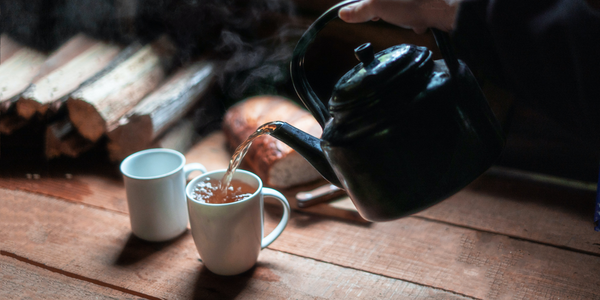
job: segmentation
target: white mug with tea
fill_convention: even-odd
[[[170,240],[180,235],[187,229],[188,219],[185,191],[186,180],[192,171],[206,172],[206,168],[198,163],[186,164],[185,156],[179,152],[171,149],[158,148],[143,150],[132,154],[123,160],[120,167],[124,180],[130,217],[131,229],[134,235],[144,240],[155,242]]]
[[[273,189],[264,187],[260,178],[256,175],[247,171],[237,169],[234,174],[231,185],[234,190],[242,189],[244,194],[236,199],[228,199],[224,204],[222,198],[215,201],[210,192],[206,197],[199,195],[198,187],[205,185],[208,179],[220,181],[227,170],[219,170],[203,174],[195,178],[187,185],[186,190],[191,231],[196,247],[204,264],[211,272],[221,275],[236,275],[248,270],[254,266],[258,258],[260,250],[268,246],[282,233],[288,222],[290,211],[289,203],[281,193]],[[282,219],[273,231],[264,237],[263,215],[264,197],[270,197],[280,201],[284,209]]]

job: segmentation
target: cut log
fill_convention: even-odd
[[[255,268],[241,275],[224,277],[213,274],[199,261],[192,237],[188,232],[168,243],[147,243],[132,236],[127,214],[112,210],[58,200],[51,197],[0,188],[0,239],[2,243],[2,254],[21,257],[57,274],[72,274],[75,279],[91,279],[86,286],[76,287],[77,290],[108,287],[134,295],[127,298],[115,293],[111,295],[115,299],[279,299],[283,298],[304,299],[445,299],[461,300],[472,299],[448,292],[362,271],[356,268],[321,263],[319,259],[309,259],[291,254],[264,249]],[[395,263],[393,259],[399,251],[386,244],[399,245],[413,256],[413,260],[427,267],[428,254],[442,255],[445,263],[431,266],[432,270],[421,267],[422,273],[435,277],[435,272],[448,276],[441,279],[447,281],[462,276],[466,267],[458,264],[445,252],[448,247],[427,235],[433,242],[422,239],[406,241],[395,237],[394,231],[373,230],[386,249],[381,255],[386,261],[376,261],[373,257],[380,253],[363,252],[363,248],[355,250],[348,245],[354,232],[364,235],[365,227],[348,225],[323,218],[314,219],[316,223],[306,223],[313,218],[296,214],[280,238],[284,244],[299,247],[308,243],[315,245],[312,252],[304,249],[311,256],[343,254],[340,259],[360,266],[360,257],[371,259],[366,266],[374,269],[385,263]],[[589,276],[589,281],[575,281],[586,277],[596,266],[596,258],[571,255],[566,255],[567,262],[587,273],[574,277],[567,276],[560,283],[564,285],[573,284],[575,292],[593,290],[598,281],[595,276]],[[84,196],[98,197],[90,192],[90,188],[97,188],[97,184],[86,185],[79,191],[80,179],[77,173],[72,180],[64,180],[56,190],[77,190]],[[516,273],[515,268],[476,265],[467,270],[480,273],[467,275],[484,277],[487,267],[491,271]],[[17,276],[11,269],[0,265],[0,273],[9,272],[13,277],[3,279],[1,292],[14,290],[11,284]],[[265,216],[265,231],[269,232],[277,223],[270,210]],[[343,247],[321,240],[318,234],[343,241]],[[399,224],[398,236],[411,233],[409,224]],[[534,278],[524,277],[528,282],[549,280],[530,270]],[[75,294],[74,299],[102,299],[93,294]],[[549,256],[543,246],[532,244],[532,250],[545,250],[543,258],[554,259],[557,255]],[[537,268],[543,267],[557,277],[566,274],[544,265]],[[389,273],[412,274],[400,267],[391,270],[383,269]],[[66,299],[48,290],[48,299]],[[473,283],[486,287],[493,278]],[[325,253],[318,248],[320,244],[335,252]],[[124,200],[125,192],[120,185],[118,197]],[[480,243],[474,243],[474,252],[485,247]],[[54,289],[61,289],[69,291],[64,285],[52,285]],[[369,240],[367,235],[366,241],[353,241],[374,244],[379,240]],[[430,242],[437,248],[421,250]],[[595,294],[588,294],[580,299],[594,299]],[[42,286],[42,282],[35,285],[22,281],[21,285]],[[451,226],[446,234],[456,234]],[[45,179],[28,181],[32,185]],[[512,243],[506,252],[515,249]],[[366,250],[376,249],[377,243]],[[454,268],[447,272],[447,264]],[[316,226],[324,223],[329,227]]]
[[[156,90],[142,100],[130,111],[118,121],[108,126],[107,130],[109,155],[111,160],[116,161],[123,159],[134,152],[148,148],[162,133],[185,115],[201,98],[210,85],[214,76],[214,67],[212,63],[207,61],[198,61],[176,72]]]
[[[31,48],[23,47],[14,52],[14,53],[0,65],[0,108],[4,114],[9,109],[12,103],[16,100],[15,98],[29,86],[33,79],[38,73],[42,65],[46,59],[47,55]]]
[[[45,114],[49,105],[66,96],[86,80],[90,78],[108,65],[111,60],[115,58],[121,49],[121,47],[93,39],[82,34],[79,34],[71,39],[60,48],[51,56],[46,61],[42,67],[39,74],[33,79],[33,83],[22,93],[16,103],[16,109],[17,115],[27,120],[31,118],[35,113]]]
[[[164,64],[172,58],[172,52],[161,52],[161,47],[164,48],[165,38],[161,38],[158,42],[146,45],[121,62],[110,66],[98,75],[83,84],[67,98],[66,104],[70,121],[80,134],[91,142],[95,142],[105,134],[107,127],[118,121],[121,117],[138,103],[141,99],[158,86],[165,76],[165,69]]]
[[[45,140],[45,154],[48,159],[55,158],[61,156],[66,156],[76,158],[81,154],[91,149],[96,144],[89,141],[82,137],[68,120],[61,120],[48,125],[46,129]]]

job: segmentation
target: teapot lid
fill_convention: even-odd
[[[329,108],[331,112],[349,109],[361,104],[370,102],[384,94],[392,92],[402,95],[414,95],[422,89],[422,85],[426,83],[433,68],[432,52],[425,47],[404,44],[391,47],[374,54],[370,43],[366,43],[355,49],[355,57],[361,62],[343,76],[336,85],[329,103]],[[405,101],[409,102],[411,97],[399,97]]]

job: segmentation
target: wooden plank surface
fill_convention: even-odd
[[[8,300],[13,299],[100,299],[131,299],[150,298],[142,295],[123,292],[111,287],[107,287],[86,281],[85,279],[77,279],[76,276],[69,274],[61,274],[59,270],[49,270],[41,266],[34,265],[29,262],[24,262],[5,253],[0,254],[0,299]]]
[[[30,173],[25,170],[17,176],[4,177],[0,181],[0,188],[25,191],[31,193],[45,195],[54,197],[77,203],[81,203],[123,213],[128,213],[127,203],[121,178],[111,176],[90,174],[65,173],[51,176],[34,172]]]
[[[21,96],[16,105],[18,115],[26,119],[31,118],[36,111],[44,115],[51,104],[58,106],[53,109],[57,110],[61,103],[60,99],[76,89],[79,85],[99,72],[111,62],[121,50],[120,46],[107,43],[93,39],[82,34],[78,34],[63,45],[45,61],[38,75],[33,79],[32,84]]]
[[[361,270],[449,291],[478,299],[600,299],[600,292],[597,288],[600,282],[597,275],[600,270],[600,257],[538,244],[501,235],[410,217],[397,221],[364,225],[336,221],[313,215],[295,216],[281,238],[269,248],[342,266]],[[278,218],[267,221],[273,227]]]
[[[31,82],[32,79],[37,75],[47,56],[48,55],[27,47],[21,48],[13,54],[0,65],[0,102],[2,106],[1,109],[5,112],[11,105],[11,99],[16,96],[27,88]]]
[[[596,234],[581,229],[588,221],[583,209],[572,203],[587,202],[588,196],[584,195],[577,201],[577,191],[529,182],[512,181],[505,178],[486,175],[453,197],[418,215],[393,222],[364,224],[308,214],[293,213],[291,221],[281,237],[269,248],[276,250],[340,266],[369,272],[479,299],[544,299],[555,297],[578,299],[600,299],[599,291],[595,288],[600,282],[594,275],[600,271],[600,254],[584,247],[594,246]],[[93,212],[109,213],[108,224],[117,224],[115,214],[126,219],[126,201],[119,176],[106,177],[88,172],[61,178],[48,178],[31,176],[1,178],[0,185],[12,189],[21,189],[54,196],[69,200],[65,205],[74,205],[82,212],[98,206]],[[222,168],[229,158],[229,154],[221,150],[224,139],[218,132],[207,137],[187,154],[187,162],[202,162],[210,169]],[[24,217],[0,225],[7,232],[17,234],[17,241],[32,233],[9,229],[12,224],[20,224],[24,228],[37,223]],[[76,238],[80,233],[67,232],[61,236],[75,239],[78,244],[56,249],[56,255],[70,247],[84,253],[85,244],[95,244],[97,240]],[[79,216],[58,218],[52,230],[69,230]],[[281,208],[272,205],[267,220],[267,232],[276,225]],[[11,248],[31,253],[38,251],[28,242]],[[552,243],[574,236],[572,240],[562,246]],[[50,209],[49,202],[28,210]],[[120,234],[127,235],[129,225],[125,222]],[[17,207],[4,206],[4,212],[17,211]],[[86,232],[95,232],[96,228],[85,225]],[[103,270],[101,265],[83,269]],[[32,194],[20,194],[19,201]],[[555,231],[548,230],[549,225],[558,226]],[[77,214],[71,206],[69,214]],[[50,220],[51,216],[44,216],[41,220]],[[564,199],[575,200],[567,203]],[[55,210],[63,211],[64,207]]]
[[[106,131],[106,127],[116,122],[129,110],[133,107],[147,94],[157,87],[165,75],[164,60],[170,60],[170,56],[165,57],[159,48],[160,43],[157,41],[150,44],[145,45],[122,62],[123,53],[101,72],[80,86],[77,90],[70,94],[66,101],[66,105],[69,112],[69,118],[80,134],[95,143]]]
[[[115,286],[128,291],[165,299],[186,299],[191,298],[218,299],[235,297],[257,299],[276,298],[280,299],[359,298],[364,295],[374,299],[400,298],[405,299],[467,299],[441,290],[360,271],[353,268],[346,268],[267,249],[261,252],[257,266],[240,276],[226,277],[214,275],[203,268],[189,232],[172,241],[164,243],[148,243],[131,236],[128,215],[120,213],[24,192],[0,189],[0,248],[4,256],[18,257],[22,260],[43,264],[47,268],[92,279],[105,285]]]
[[[431,220],[532,241],[539,243],[563,247],[600,256],[600,234],[594,231],[592,221],[593,193],[544,184],[489,175],[484,175],[476,181],[452,197],[416,215]],[[121,178],[115,165],[113,174],[109,176],[100,172],[74,170],[68,179],[66,173],[59,173],[52,177],[36,175],[30,171],[24,170],[19,173],[0,178],[0,188],[23,190],[47,195],[75,202],[80,202],[116,211],[127,213],[127,206]],[[200,162],[210,170],[226,168],[231,155],[225,150],[225,138],[219,131],[205,137],[186,154],[187,162]],[[361,219],[349,199],[327,205],[317,205],[304,211],[360,222]],[[293,190],[283,192],[290,198],[294,195]],[[199,174],[193,173],[191,178]]]
[[[424,218],[505,235],[585,252],[596,255],[600,255],[600,233],[594,231],[593,217],[595,202],[595,195],[593,191],[562,187],[536,182],[527,181],[506,177],[487,175],[480,178],[465,189],[441,203],[416,215]]]
[[[215,72],[213,62],[203,60],[194,62],[179,69],[162,83],[159,87],[144,98],[129,111],[117,122],[108,127],[106,134],[108,138],[107,147],[111,161],[120,161],[134,152],[149,148],[153,142],[167,130],[184,117],[191,109],[201,101],[203,95],[212,84]]]
[[[574,299],[595,299],[600,297],[597,287],[600,281],[595,275],[600,269],[599,257],[541,245],[507,237],[415,218],[408,218],[398,221],[365,225],[341,222],[329,218],[294,213],[288,226],[280,238],[268,248],[352,269],[377,274],[480,299],[544,299],[570,296]],[[120,213],[17,191],[2,190],[0,212],[0,237],[2,250],[33,261],[41,261],[52,267],[146,294],[165,293],[185,293],[191,286],[186,280],[194,270],[189,269],[195,262],[196,253],[189,233],[167,244],[148,244],[131,237],[127,215]],[[267,214],[267,232],[277,224],[279,208],[272,207],[274,211]],[[141,279],[159,283],[151,288],[144,284],[139,289],[134,285]],[[169,279],[173,286],[165,286]]]

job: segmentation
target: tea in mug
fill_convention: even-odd
[[[217,179],[205,178],[205,180],[198,183],[194,192],[196,199],[201,202],[208,203],[219,204],[235,202],[243,200],[251,196],[256,190],[256,188],[242,181],[236,179],[232,179],[224,194],[221,189],[221,180]]]
[[[280,127],[284,123],[279,121],[274,121],[262,125],[253,133],[240,145],[236,149],[231,159],[227,170],[221,180],[207,178],[196,186],[195,192],[196,200],[206,203],[228,203],[240,201],[252,195],[256,189],[241,181],[232,179],[234,174],[240,163],[248,151],[251,145],[253,140],[261,136],[270,134]]]
[[[235,172],[242,160],[245,156],[252,144],[253,140],[261,136],[265,135],[269,135],[282,126],[283,122],[279,121],[275,121],[266,123],[261,126],[253,133],[241,144],[237,147],[231,159],[230,159],[228,168],[223,177],[221,181],[221,188],[223,194],[225,191],[229,186]]]

